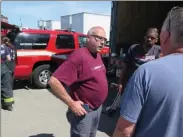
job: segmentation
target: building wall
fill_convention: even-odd
[[[82,33],[87,34],[88,30],[93,27],[95,26],[99,26],[103,27],[106,32],[107,39],[109,40],[110,32],[110,16],[108,15],[103,15],[91,13],[87,13],[83,12],[84,13],[80,13],[66,16],[61,16],[61,29],[70,29],[75,31],[78,32]]]
[[[45,22],[45,29],[50,30],[52,30],[52,22],[53,21],[49,20]]]
[[[83,15],[85,14],[80,13],[78,14],[74,14],[71,16],[72,20],[71,26],[72,30],[76,31],[77,32],[83,33],[84,29],[84,24],[82,23],[84,23],[83,19],[84,21],[84,16]]]
[[[100,26],[103,27],[106,32],[106,36],[108,40],[109,39],[110,33],[110,16],[105,15],[93,14],[88,13],[84,13],[84,21],[83,25],[84,23],[84,28],[83,33],[86,34],[87,34],[88,30],[92,27],[96,26]]]
[[[61,16],[61,29],[70,29],[71,27],[71,16],[69,15],[65,16]]]
[[[38,28],[40,29],[44,29],[44,28],[48,30],[62,29],[61,28],[61,22],[60,21],[46,20],[39,20],[38,23]]]
[[[8,17],[7,17],[3,15],[1,15],[1,21],[8,23]]]
[[[52,30],[61,29],[61,22],[59,21],[52,21]]]

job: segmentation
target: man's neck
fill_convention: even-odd
[[[183,47],[179,48],[172,50],[169,52],[163,54],[163,56],[169,55],[172,54],[183,54]]]
[[[144,43],[143,46],[143,50],[144,48],[145,53],[149,51],[152,47],[153,46],[148,46],[148,45]]]
[[[92,53],[89,49],[88,47],[87,49],[91,55],[95,58],[97,57],[97,53]]]
[[[183,54],[183,47],[181,48],[176,49],[173,53],[179,53]]]
[[[97,53],[94,53],[90,52],[93,57],[96,58],[97,57]]]

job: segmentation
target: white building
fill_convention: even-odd
[[[3,15],[1,15],[1,21],[4,22],[8,23],[8,17],[7,17]]]
[[[43,29],[52,30],[61,29],[61,22],[60,21],[46,20],[39,20],[38,23],[38,27],[39,29]]]
[[[104,15],[91,13],[83,12],[82,13],[74,14],[65,16],[61,16],[61,29],[70,29],[75,31],[78,32],[82,33],[87,34],[88,31],[91,27],[96,26],[100,26],[104,28],[106,32],[107,38],[108,39],[109,39],[110,33],[110,19],[111,21],[110,15]]]

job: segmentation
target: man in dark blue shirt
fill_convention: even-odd
[[[13,75],[15,67],[15,64],[16,52],[14,45],[13,46],[12,42],[8,41],[7,43],[6,41],[6,45],[8,48],[8,50],[10,54],[11,61],[10,61],[8,66],[11,72],[12,72],[12,76]]]
[[[8,69],[8,64],[11,60],[11,58],[9,50],[7,46],[6,47],[6,43],[10,40],[7,38],[2,38],[1,47],[1,101],[2,109],[12,111],[13,107],[12,105],[14,102],[13,96],[12,81],[12,74],[9,68]]]
[[[8,48],[5,44],[5,42],[4,44],[2,39],[1,50],[1,61],[3,62],[8,60],[9,62],[11,59],[10,52]]]

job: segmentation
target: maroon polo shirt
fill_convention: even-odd
[[[78,101],[78,100],[82,101],[87,104],[92,108],[96,108],[100,106],[105,100],[107,96],[108,92],[108,85],[106,75],[106,70],[101,58],[100,54],[98,54],[94,57],[89,51],[86,47],[78,49],[77,50],[73,52],[65,62],[54,72],[53,76],[57,78],[59,81],[63,83],[70,88],[70,94],[73,99],[73,100]]]

